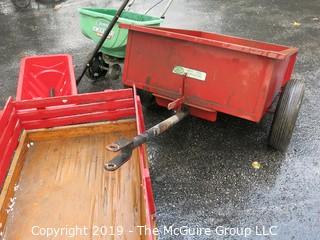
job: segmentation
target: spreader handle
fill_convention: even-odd
[[[170,7],[173,1],[174,0],[169,0],[165,8],[163,13],[160,18],[164,19],[165,17],[165,15]],[[147,14],[154,8],[163,2],[165,0],[161,0],[155,4],[151,7],[144,13],[146,15]]]
[[[164,19],[167,12],[173,2],[173,0],[169,0],[169,1],[166,6],[162,15],[161,16],[162,19]]]
[[[120,17],[122,13],[126,7],[130,0],[124,0],[123,4],[120,7],[105,31],[103,35],[100,39],[94,50],[91,55],[89,60],[85,66],[80,76],[76,81],[77,85],[79,84],[86,71],[90,66],[97,53],[98,53],[108,36],[115,25]]]

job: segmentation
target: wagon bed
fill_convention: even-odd
[[[0,200],[1,206],[1,230],[4,234],[5,239],[43,239],[43,236],[34,236],[40,233],[40,227],[57,229],[67,227],[88,228],[87,232],[79,232],[71,239],[101,239],[110,238],[117,231],[124,230],[116,239],[154,239],[151,235],[141,235],[136,226],[154,227],[154,206],[147,161],[144,146],[135,150],[130,161],[117,171],[111,172],[104,170],[104,165],[116,154],[106,150],[105,146],[120,137],[129,138],[144,130],[141,107],[138,100],[134,101],[131,89],[98,93],[86,94],[16,102],[10,98],[0,118],[0,123],[5,123],[4,128],[0,135],[0,144],[5,153],[1,155],[1,178],[2,188]],[[71,237],[65,233],[57,239],[66,239]]]
[[[105,144],[116,140],[117,137],[132,137],[136,132],[135,121],[114,124],[97,124],[86,126],[70,127],[48,132],[46,130],[27,133],[20,147],[23,153],[27,148],[27,143],[32,141],[34,145],[16,165],[23,165],[17,190],[15,194],[15,205],[7,221],[5,239],[34,239],[31,230],[33,226],[47,226],[59,228],[66,226],[83,226],[92,227],[90,235],[102,234],[99,229],[108,226],[121,226],[125,229],[135,230],[136,225],[144,225],[141,216],[143,207],[141,205],[141,195],[139,167],[139,155],[137,151],[133,154],[132,159],[117,172],[108,172],[102,167],[106,159],[111,159],[112,154],[105,150]],[[137,230],[132,233],[125,232],[122,239],[141,239]],[[40,229],[34,228],[34,234],[38,233]],[[127,214],[135,211],[135,214]]]

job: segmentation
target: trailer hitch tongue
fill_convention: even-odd
[[[133,138],[132,140],[122,139],[114,143],[107,145],[106,149],[112,152],[120,152],[120,154],[115,157],[104,165],[105,170],[110,171],[114,171],[121,167],[125,163],[131,158],[133,150],[143,144],[147,142],[148,140],[161,134],[178,123],[188,115],[188,111],[180,111],[176,113],[176,114],[147,130],[143,133]]]

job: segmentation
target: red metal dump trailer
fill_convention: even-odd
[[[285,151],[290,140],[304,92],[304,85],[299,81],[289,81],[294,67],[298,50],[296,48],[245,39],[213,33],[188,30],[153,27],[146,27],[123,24],[120,26],[129,30],[126,56],[123,77],[123,84],[127,86],[135,86],[139,89],[152,94],[159,105],[175,109],[185,106],[191,115],[211,121],[215,121],[218,112],[220,112],[256,122],[260,122],[278,94],[283,92],[278,105],[278,109],[275,115],[270,137],[272,146]]]

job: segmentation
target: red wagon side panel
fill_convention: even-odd
[[[22,60],[20,70],[17,92],[16,96],[17,100],[24,100],[38,98],[43,98],[48,97],[51,95],[57,96],[72,95],[77,94],[76,82],[75,79],[71,55],[61,54],[59,55],[53,55],[37,56],[27,57]]]
[[[222,112],[256,122],[260,121],[263,115],[282,86],[290,77],[294,63],[294,57],[297,49],[222,35],[193,31],[163,28],[151,28],[129,25],[121,25],[129,30],[129,35],[123,80],[124,84],[130,86],[135,85],[139,88],[153,93],[158,99],[158,104],[163,105],[184,95],[184,104],[191,108],[191,114],[205,119],[212,120],[208,115]],[[176,73],[181,70],[191,72],[192,76]]]
[[[0,116],[0,126],[2,127],[2,131],[0,133],[0,154],[1,152],[0,159],[0,188],[1,188],[6,176],[9,167],[11,163],[11,159],[18,144],[18,140],[22,130],[21,123],[16,114],[15,106],[12,98],[9,98]]]
[[[151,178],[149,170],[149,165],[147,157],[145,153],[146,153],[146,149],[145,145],[141,145],[138,150],[141,157],[140,160],[140,171],[142,174],[142,184],[144,192],[144,199],[145,199],[147,214],[146,212],[147,218],[147,226],[150,226],[152,229],[156,227],[155,224],[155,214],[156,210],[154,198],[153,194]],[[134,95],[136,99],[135,100],[135,106],[137,121],[137,128],[138,134],[142,134],[145,130],[145,125],[143,117],[142,106],[140,100],[140,98],[135,93]],[[151,240],[155,239],[153,235],[148,235],[146,239]]]

